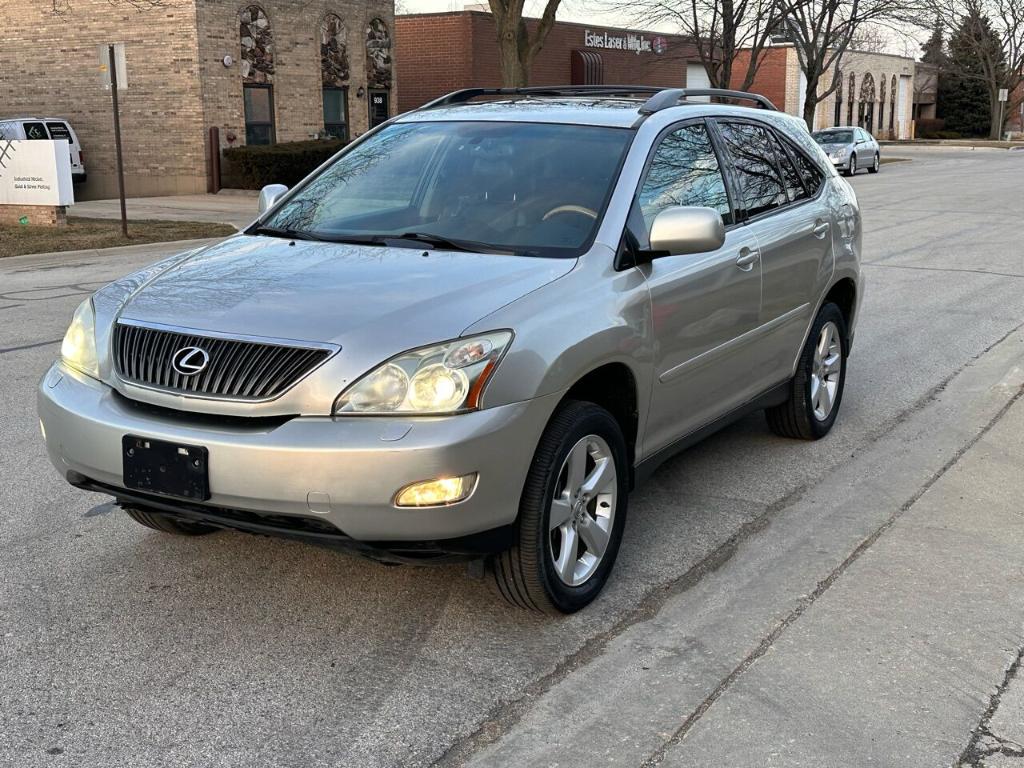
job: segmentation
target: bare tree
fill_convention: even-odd
[[[531,36],[523,15],[525,0],[489,0],[489,5],[495,21],[503,84],[507,87],[518,87],[528,85],[531,65],[535,57],[541,49],[554,23],[560,0],[546,0],[544,10]]]
[[[944,71],[950,75],[975,84],[987,93],[991,119],[990,138],[999,138],[1006,120],[1017,110],[1024,99],[1019,90],[1024,82],[1024,0],[925,0],[926,10],[948,29],[959,30],[958,44],[967,46],[972,61],[979,66],[969,68],[961,66],[956,56],[944,63]],[[1008,89],[1010,97],[1007,103],[1001,105],[998,98],[1000,89]],[[1004,121],[998,120],[1001,112]]]
[[[734,83],[740,90],[748,90],[753,84],[777,19],[777,7],[774,0],[632,0],[624,4],[621,0],[606,0],[597,4],[604,9],[624,13],[632,24],[645,27],[671,25],[690,38],[712,88],[732,88]]]
[[[839,69],[844,56],[865,25],[899,17],[908,0],[776,0],[784,33],[794,45],[801,69],[806,79],[806,94],[802,117],[812,131],[817,105],[835,91],[840,85]]]

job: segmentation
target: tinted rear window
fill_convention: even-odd
[[[40,122],[25,122],[23,125],[25,133],[26,139],[31,140],[49,140],[50,137],[44,124]]]
[[[65,123],[59,122],[51,122],[46,124],[49,130],[51,138],[55,140],[66,139],[70,145],[74,143],[72,136]]]

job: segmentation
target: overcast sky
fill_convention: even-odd
[[[625,27],[670,33],[678,32],[671,24],[649,25],[632,23],[627,11],[602,11],[603,6],[614,8],[617,0],[561,0],[557,15],[558,20],[588,23],[596,25]],[[397,0],[396,7],[399,13],[437,12],[462,10],[466,5],[486,4],[486,0]],[[881,31],[888,41],[885,50],[889,53],[918,58],[920,43],[927,38],[927,32],[912,29],[900,35],[890,29]],[[545,0],[526,0],[525,7],[527,16],[539,17],[543,10]],[[622,4],[628,7],[628,0]]]

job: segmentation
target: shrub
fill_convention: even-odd
[[[307,141],[283,143],[266,146],[240,146],[224,150],[223,155],[227,165],[224,176],[231,178],[244,189],[259,189],[268,184],[279,183],[292,187],[346,144],[342,140],[312,140]]]
[[[943,131],[945,122],[942,118],[921,118],[916,121],[916,130],[915,134],[916,138],[927,139],[940,138],[936,134]]]

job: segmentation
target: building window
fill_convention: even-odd
[[[855,75],[852,71],[849,76],[847,95],[847,101],[848,105],[847,110],[847,120],[846,125],[851,126],[853,125],[853,112],[856,95],[855,90]]]
[[[874,105],[876,98],[876,93],[874,79],[870,73],[865,73],[862,80],[859,99],[859,116],[858,125],[863,128],[872,133],[874,129]]]
[[[381,18],[375,18],[368,24],[366,37],[367,77],[367,85],[369,89],[389,89],[392,84],[392,70],[391,37],[386,23]]]
[[[275,69],[274,62],[274,45],[269,20],[265,12],[260,7],[253,5],[245,8],[240,15],[241,72],[245,83],[271,83]]]
[[[323,89],[323,113],[325,134],[333,138],[347,141],[349,137],[348,126],[348,87],[325,87]]]
[[[889,120],[889,127],[890,133],[894,139],[895,137],[895,115],[897,107],[897,78],[894,74],[891,79],[891,90],[890,94],[892,107],[891,105]],[[884,89],[884,82],[882,86]]]
[[[273,97],[272,86],[263,84],[245,83],[243,87],[245,125],[246,133],[246,145],[267,145],[275,143]]]
[[[836,76],[838,84],[835,94],[835,103],[833,125],[837,126],[841,125],[842,121],[843,91],[842,74],[840,71]]]
[[[322,21],[320,29],[320,45],[322,81],[324,87],[341,87],[348,84],[350,74],[350,69],[347,51],[347,31],[340,17],[335,14],[328,14]]]

